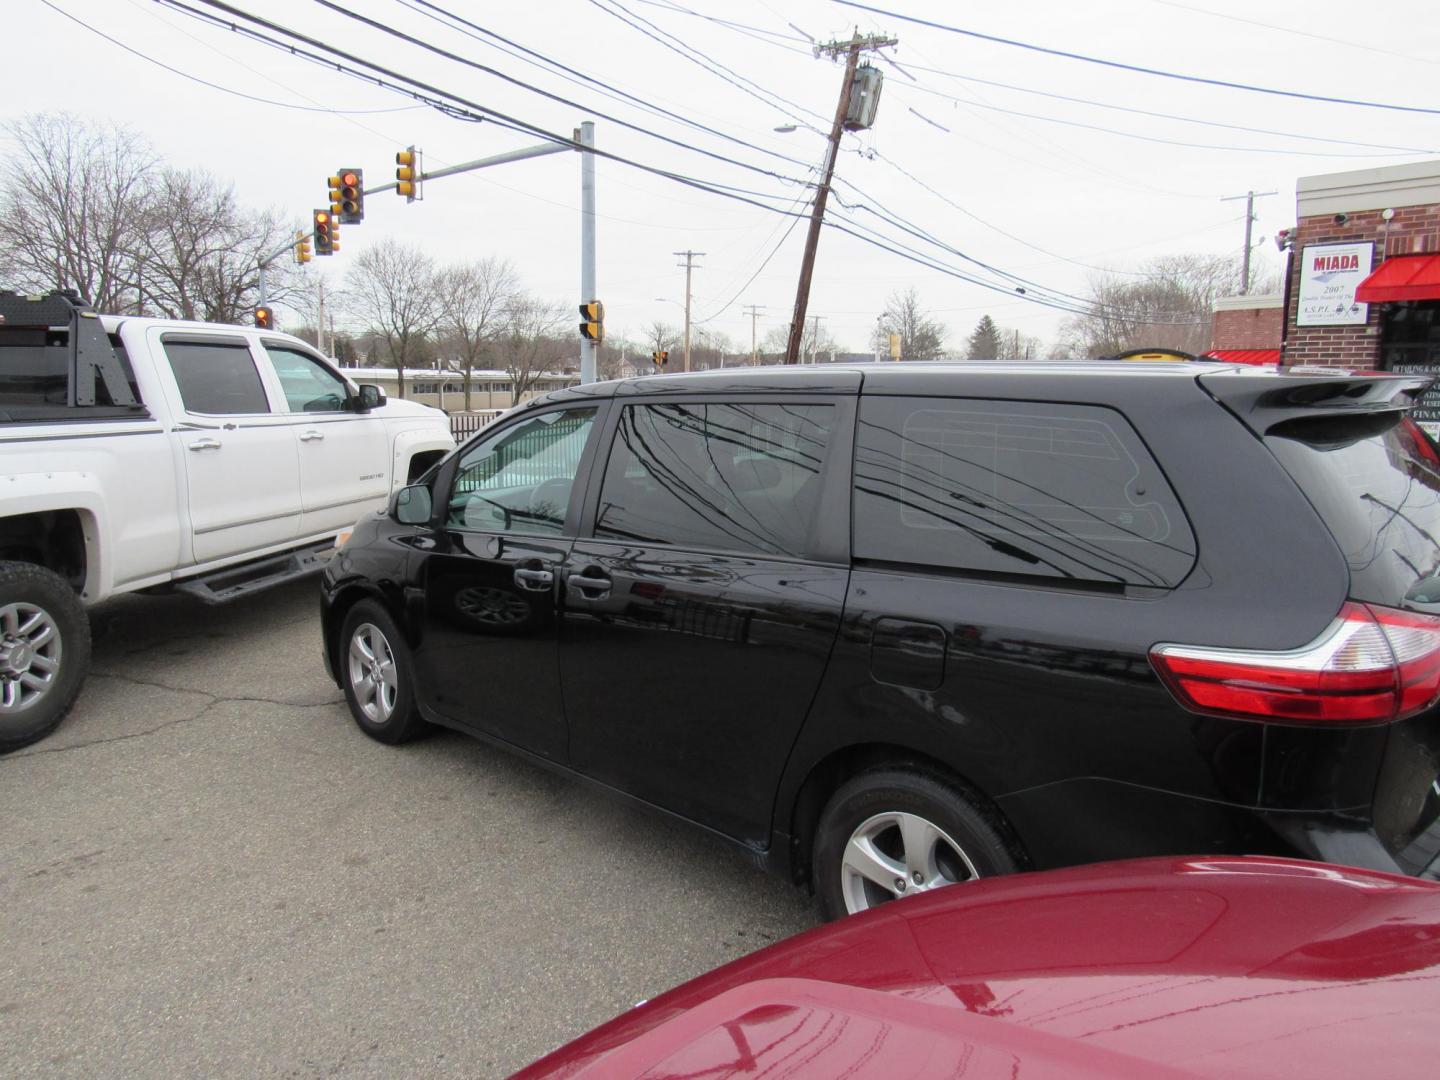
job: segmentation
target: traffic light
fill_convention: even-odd
[[[274,316],[273,311],[269,306],[261,305],[254,308],[254,325],[257,329],[268,330],[274,330]]]
[[[356,168],[338,170],[337,175],[330,177],[332,210],[343,224],[358,224],[363,221],[364,213],[363,170]]]
[[[579,325],[580,334],[588,340],[599,342],[603,339],[604,333],[603,321],[604,315],[604,308],[602,303],[596,299],[579,305],[579,311],[585,319]]]
[[[413,145],[395,154],[396,167],[395,173],[397,193],[405,197],[409,203],[422,198],[423,157],[422,152]]]
[[[668,363],[668,350],[661,350],[652,352],[652,358],[657,367],[664,369]]]
[[[333,214],[328,209],[318,209],[313,212],[315,247],[315,255],[320,256],[329,256],[339,249],[338,230],[338,225]]]
[[[312,260],[311,236],[302,231],[297,231],[295,238],[294,251],[294,257],[297,264],[302,266]]]

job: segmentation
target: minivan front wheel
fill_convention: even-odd
[[[413,667],[408,646],[399,627],[384,607],[374,600],[364,600],[354,606],[345,619],[342,633],[340,667],[344,677],[345,696],[354,720],[364,733],[381,742],[397,744],[411,740],[426,730],[427,725],[419,715],[415,701]]]
[[[815,834],[813,878],[823,915],[830,919],[867,910],[895,899],[982,877],[1018,871],[1020,862],[991,819],[956,787],[930,775],[903,769],[889,768],[860,774],[838,788],[822,814]]]

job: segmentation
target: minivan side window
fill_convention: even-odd
[[[247,343],[238,339],[233,343],[166,340],[164,349],[179,388],[186,412],[216,415],[269,413],[270,409],[260,377]]]
[[[733,403],[629,405],[623,408],[601,487],[595,530],[597,538],[671,545],[695,549],[798,556],[804,552],[819,498],[820,477],[834,416],[834,406]]]
[[[1183,580],[1195,563],[1196,544],[1178,500],[1136,433],[1119,413],[1105,407],[935,398],[861,397],[856,449],[853,552],[856,558],[991,574],[1020,575],[1139,586],[1173,587]]]
[[[598,411],[594,406],[546,412],[483,437],[462,455],[449,499],[447,521],[453,527],[483,531],[536,535],[557,535],[562,533],[574,481]]]

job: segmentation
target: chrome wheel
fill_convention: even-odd
[[[841,869],[843,899],[848,913],[854,914],[898,898],[973,879],[980,876],[973,862],[950,836],[931,822],[917,815],[901,812],[887,812],[870,817],[857,827],[844,847]]]
[[[348,655],[349,679],[356,703],[367,718],[374,724],[385,724],[394,712],[399,688],[395,658],[390,645],[382,631],[375,625],[367,622],[357,625],[350,639]]]
[[[62,655],[61,635],[55,621],[47,611],[33,604],[17,602],[0,607],[0,716],[12,715],[31,708],[46,697],[58,679]]]

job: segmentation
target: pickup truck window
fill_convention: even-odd
[[[266,351],[279,378],[291,412],[335,412],[344,410],[350,392],[344,382],[312,358],[298,351],[266,345]]]
[[[181,393],[186,412],[215,415],[266,413],[270,411],[261,380],[247,343],[240,339],[234,343],[173,341],[166,340],[164,348]]]

